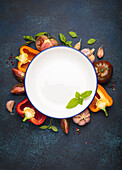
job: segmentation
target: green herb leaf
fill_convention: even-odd
[[[51,126],[51,128],[54,132],[58,132],[58,131],[57,127],[53,126]]]
[[[84,99],[90,96],[92,92],[93,91],[86,91],[84,92],[80,95],[83,99]]]
[[[87,44],[91,45],[92,44],[96,42],[96,40],[92,38],[88,40]]]
[[[47,32],[41,32],[37,34],[36,33],[35,38],[36,38],[41,35],[45,35],[49,33]]]
[[[79,99],[80,98],[80,94],[81,93],[77,92],[75,93],[75,97]]]
[[[66,107],[68,109],[70,109],[76,107],[78,104],[78,99],[76,98],[74,98],[70,100]]]
[[[19,47],[20,48],[23,46],[29,45],[29,44],[33,42],[34,41],[27,41],[27,42]]]
[[[78,100],[78,104],[82,105],[83,103],[83,98],[79,98]]]
[[[70,36],[74,38],[77,38],[77,34],[75,32],[71,31],[69,31]]]
[[[66,42],[66,37],[61,33],[59,33],[60,40],[64,43]]]
[[[73,42],[71,41],[67,41],[66,40],[65,45],[68,46],[72,47],[71,43]]]
[[[41,129],[46,129],[50,126],[44,125],[39,128]]]
[[[32,36],[24,36],[22,37],[26,40],[35,41]]]

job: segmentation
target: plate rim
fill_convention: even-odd
[[[40,52],[33,58],[29,64],[25,73],[24,84],[26,94],[29,101],[35,109],[41,113],[42,114],[48,117],[56,119],[64,119],[71,118],[79,114],[86,110],[92,102],[94,98],[97,91],[98,82],[97,77],[96,71],[94,67],[92,62],[91,61],[85,54],[78,50],[72,47],[66,46],[54,46],[49,48],[48,48]],[[93,68],[95,74],[96,80],[96,86],[95,93],[91,101],[87,107],[80,112],[74,115],[74,116],[62,117],[58,118],[60,117],[52,117],[48,115],[47,114],[42,112],[33,105],[35,104],[33,104],[28,96],[26,88],[25,81],[27,73],[28,70],[31,64],[36,57],[39,57],[37,56],[41,54],[39,53],[42,53],[46,51],[47,50],[52,49],[53,48],[69,48],[73,50],[75,50],[80,53],[84,55],[91,64]]]

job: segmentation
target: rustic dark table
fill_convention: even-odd
[[[120,153],[121,149],[120,142],[121,138],[120,131],[121,105],[121,85],[122,81],[121,76],[121,40],[121,21],[122,17],[120,12],[121,8],[120,0],[87,0],[59,0],[15,0],[1,0],[0,3],[0,60],[0,95],[1,99],[0,106],[1,110],[0,115],[1,124],[0,157],[0,169],[5,170],[55,170],[120,170]],[[50,130],[42,130],[37,126],[35,126],[29,122],[23,123],[21,117],[14,110],[15,116],[11,116],[6,109],[5,104],[8,100],[12,99],[15,100],[16,104],[25,98],[25,95],[21,96],[16,96],[11,94],[10,91],[14,85],[18,83],[12,74],[12,69],[18,65],[14,58],[15,63],[13,67],[9,60],[9,55],[16,56],[19,54],[19,46],[25,43],[23,36],[26,35],[31,35],[33,36],[42,31],[47,31],[50,35],[54,35],[61,46],[62,44],[59,39],[59,32],[63,33],[67,38],[67,40],[72,40],[73,46],[82,37],[82,48],[94,48],[97,50],[102,44],[104,49],[105,54],[103,59],[108,61],[112,64],[114,69],[113,76],[110,82],[102,85],[114,100],[113,106],[107,109],[109,116],[108,118],[105,117],[103,112],[93,113],[91,111],[91,122],[83,127],[79,127],[70,119],[70,131],[68,135],[64,134],[60,127],[59,120],[54,119],[53,124],[59,129],[59,133],[55,133]],[[68,33],[70,30],[77,32],[78,38],[72,39]],[[97,41],[92,45],[87,45],[87,40],[94,37]],[[112,85],[115,80],[117,81],[115,84],[115,91],[108,87],[108,83]],[[78,127],[82,133],[77,135],[75,130]],[[46,118],[45,124],[49,123],[50,118]],[[35,48],[35,44],[31,44],[31,48]],[[96,56],[96,61],[100,60]]]

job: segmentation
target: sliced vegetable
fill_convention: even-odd
[[[105,83],[109,82],[113,74],[113,66],[111,65],[112,64],[107,61],[98,61],[94,63],[94,66],[97,74],[98,82],[101,83]]]
[[[12,68],[13,73],[17,80],[21,82],[24,82],[25,73],[21,71],[16,68]]]
[[[104,88],[99,84],[98,83],[97,91],[95,96],[92,102],[89,107],[92,112],[98,112],[99,110],[103,110],[105,112],[105,116],[108,116],[108,114],[106,110],[107,105],[108,106],[112,106],[113,102],[113,100],[108,94]]]
[[[36,125],[40,125],[41,124],[45,121],[46,118],[47,117],[35,109],[29,101],[28,98],[25,98],[25,99],[16,105],[16,111],[23,119],[24,117],[23,121],[27,120]]]
[[[25,91],[24,84],[22,83],[18,83],[20,84],[17,84],[12,88],[11,93],[13,94],[17,94],[17,95],[25,93]]]
[[[18,69],[23,72],[26,72],[26,70],[28,66],[31,61],[31,60],[40,52],[30,47],[26,46],[22,46],[20,49],[20,55],[15,58],[19,60],[18,63]]]
[[[60,125],[63,131],[67,134],[69,133],[69,127],[70,129],[69,123],[69,119],[61,119],[60,121]]]

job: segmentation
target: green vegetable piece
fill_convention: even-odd
[[[78,38],[76,33],[72,31],[69,31],[70,36],[74,38]]]
[[[52,125],[50,126],[49,127],[48,129],[52,129]]]
[[[44,125],[39,128],[41,129],[46,129],[50,126]]]
[[[92,38],[88,40],[87,44],[91,45],[92,44],[96,42],[96,40]]]
[[[33,42],[34,41],[27,41],[27,42],[19,47],[20,48],[23,46],[29,45],[29,44]]]
[[[41,32],[37,34],[36,33],[35,38],[37,38],[39,36],[48,34],[48,32]]]
[[[68,109],[70,109],[76,107],[78,104],[78,99],[76,98],[74,98],[70,100],[66,107]]]
[[[84,99],[90,96],[92,92],[93,91],[86,91],[84,92],[80,95],[83,99]]]
[[[61,33],[59,33],[60,40],[64,43],[66,42],[66,37]]]
[[[72,47],[71,43],[73,42],[71,41],[67,41],[66,40],[65,45],[68,46]]]
[[[75,93],[75,97],[79,99],[80,98],[80,94],[81,93],[77,92]]]
[[[22,37],[26,40],[35,41],[32,36],[24,36]]]
[[[78,100],[78,104],[83,105],[83,98],[79,98]]]
[[[20,55],[15,57],[16,59],[20,61],[21,53]]]
[[[58,132],[58,131],[57,127],[53,126],[51,126],[51,128],[54,132]]]

